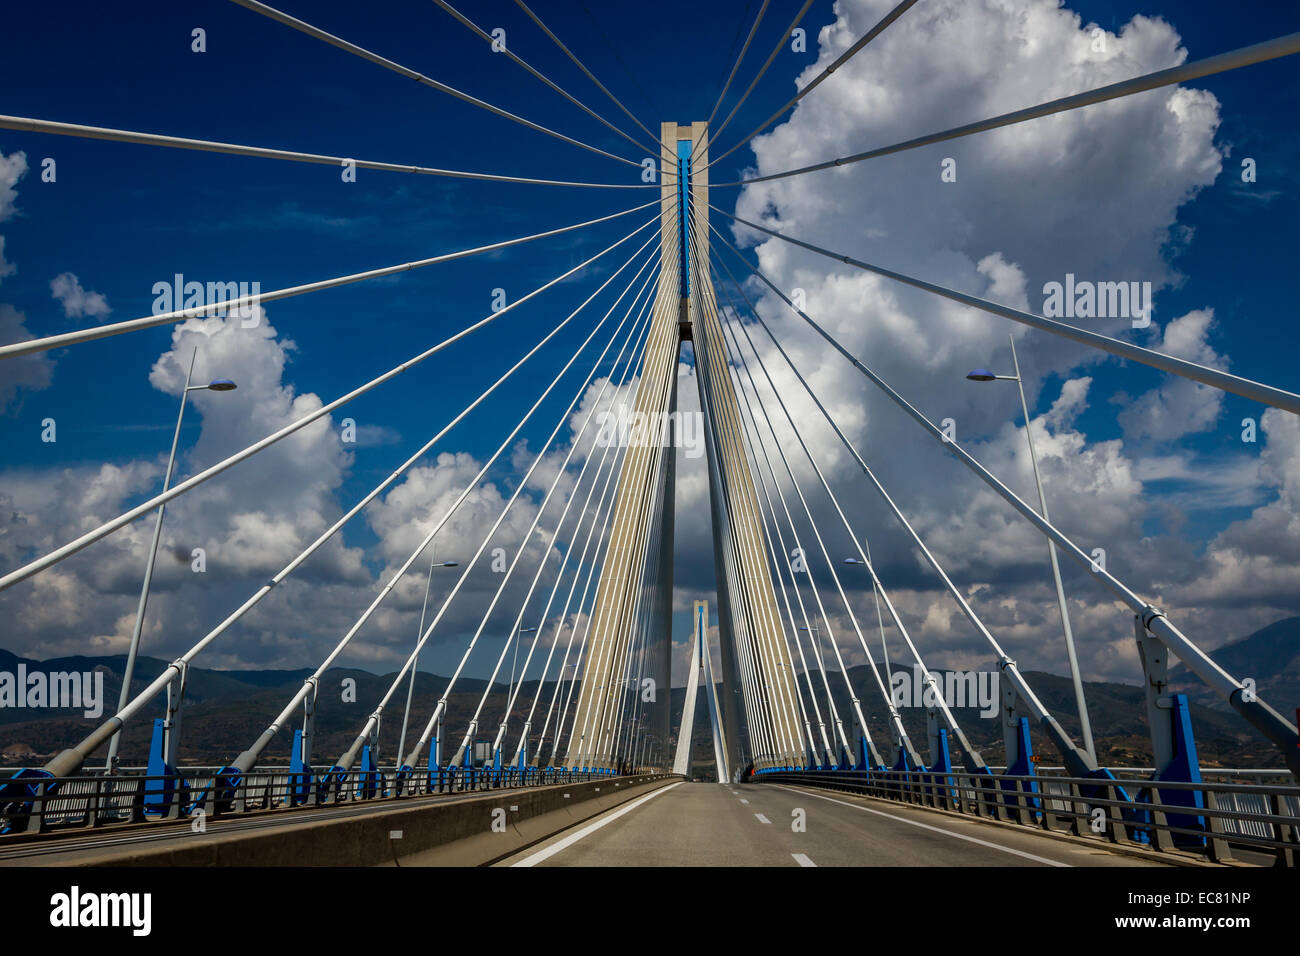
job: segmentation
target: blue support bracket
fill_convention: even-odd
[[[374,797],[379,793],[381,776],[374,758],[371,745],[363,745],[356,789],[357,796],[364,799],[369,799]]]
[[[444,782],[444,772],[438,761],[437,747],[430,746],[427,765],[428,779],[430,790],[442,791]]]
[[[286,801],[289,806],[296,806],[307,801],[310,797],[313,779],[310,766],[305,762],[303,755],[303,729],[295,729],[290,757],[289,776],[286,788]]]
[[[174,810],[178,816],[181,806],[189,803],[189,786],[173,766],[167,763],[165,758],[166,738],[166,720],[157,717],[154,722],[146,774],[149,778],[145,786],[144,813],[151,815],[167,815]]]
[[[900,746],[898,749],[898,757],[894,765],[890,769],[894,771],[902,771],[904,772],[925,769],[923,765],[912,766],[906,747]]]
[[[1170,696],[1169,718],[1172,734],[1173,757],[1163,768],[1158,769],[1152,780],[1157,783],[1162,781],[1198,784],[1202,783],[1198,756],[1192,728],[1189,704],[1185,695],[1180,693]],[[1191,810],[1203,810],[1205,806],[1203,790],[1167,789],[1159,791],[1159,804],[1183,806]],[[1197,830],[1206,833],[1206,817],[1192,813],[1186,814],[1167,813],[1168,826]],[[1175,845],[1186,847],[1204,846],[1206,837],[1189,834],[1173,833]],[[1152,791],[1145,789],[1139,793],[1139,801],[1151,802]]]
[[[843,743],[841,743],[840,752],[840,759],[835,769],[843,771],[852,769],[852,763],[850,760],[848,752]]]
[[[1004,774],[1008,776],[1029,777],[1036,776],[1033,760],[1033,755],[1029,721],[1027,717],[1019,717],[1017,721],[1016,734],[1017,752],[1013,760],[1009,760]],[[1040,791],[1037,781],[1029,781],[1026,796],[1016,796],[1018,781],[1005,781],[999,781],[1004,794],[1003,803],[1019,821],[1022,808],[1032,819],[1036,819],[1042,802],[1034,795]]]
[[[42,769],[24,768],[9,777],[0,788],[0,834],[22,832],[28,829],[38,791],[43,781],[51,778],[52,774]],[[57,791],[59,785],[53,784],[45,795],[47,798]]]

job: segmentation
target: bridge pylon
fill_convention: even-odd
[[[707,124],[665,122],[661,128],[661,268],[649,334],[640,361],[638,381],[631,406],[614,412],[635,426],[618,432],[628,442],[620,469],[609,545],[593,609],[582,679],[566,748],[553,762],[568,766],[607,768],[619,765],[619,724],[639,691],[643,734],[657,737],[665,764],[668,752],[674,494],[676,469],[678,368],[683,342],[691,342],[705,439],[718,602],[722,692],[718,710],[726,751],[720,763],[735,771],[751,762],[759,767],[802,764],[798,699],[793,664],[778,610],[765,527],[745,450],[741,417],[709,270]]]

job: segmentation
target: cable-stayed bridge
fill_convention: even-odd
[[[633,181],[580,182],[408,165],[1,114],[0,129],[393,173],[633,195],[617,212],[437,256],[0,345],[0,362],[492,253],[612,225],[624,234],[584,261],[211,466],[161,492],[0,576],[0,589],[18,589],[138,520],[153,518],[155,552],[165,506],[435,356],[578,274],[608,275],[403,463],[379,482],[144,687],[132,686],[129,666],[119,706],[89,734],[43,764],[19,770],[0,785],[0,862],[194,862],[439,863],[689,862],[1098,865],[1181,863],[1293,865],[1300,845],[1300,738],[1287,702],[1269,701],[1199,647],[1193,627],[1136,590],[1022,498],[797,301],[740,251],[718,226],[733,223],[835,261],[1155,370],[1298,415],[1300,395],[1265,383],[884,268],[727,211],[718,190],[860,163],[1299,53],[1298,33],[932,134],[761,177],[711,184],[710,168],[761,133],[917,4],[898,4],[785,105],[723,153],[714,146],[812,4],[805,1],[730,113],[716,120],[770,5],[762,3],[708,119],[645,126],[521,0],[515,2],[618,111],[612,121],[507,49],[517,66],[650,158],[609,151],[496,106],[256,0],[233,0],[253,13],[531,131],[636,170]],[[1077,742],[1044,703],[907,514],[906,496],[888,491],[837,415],[755,302],[768,291],[825,343],[825,360],[855,369],[915,424],[916,441],[935,441],[1047,541],[1059,591],[1058,554],[1078,564],[1130,617],[1142,668],[1153,768],[1107,766],[1097,758],[1083,705]],[[268,596],[502,387],[528,381],[536,398],[323,658],[257,737],[230,741],[230,759],[216,767],[184,767],[179,759],[188,672]],[[808,434],[825,428],[857,470],[853,494],[878,501],[997,664],[1004,762],[991,767],[966,732],[853,519]],[[716,597],[716,636],[707,602],[695,602],[686,701],[679,718],[670,708],[679,367],[685,346],[693,358],[706,466]],[[322,752],[314,720],[322,681],[407,575],[430,564],[417,643],[340,754]],[[433,541],[496,464],[511,454],[545,402],[571,398],[470,556],[460,556],[447,596],[432,602]],[[442,639],[504,524],[524,512],[530,486],[546,489],[426,722],[410,723],[415,669],[432,641]],[[1169,689],[1175,662],[1200,679],[1276,756],[1272,771],[1201,771],[1188,698]],[[908,732],[893,689],[887,624],[920,684],[927,722],[923,740]],[[147,767],[124,767],[116,757],[121,728],[151,721],[154,730]],[[695,714],[705,717],[717,787],[692,785]],[[562,333],[588,332],[553,377],[531,361]],[[846,560],[871,577],[870,616],[841,577]],[[613,438],[597,413],[626,392],[629,426]],[[471,671],[489,678],[466,716],[450,704]],[[481,650],[496,613],[516,611],[495,659]],[[776,381],[794,381],[819,418],[804,422]],[[796,842],[801,813],[828,821],[818,837]],[[136,617],[133,656],[147,609],[152,552]],[[438,0],[467,30],[492,43],[482,25]],[[829,535],[848,535],[856,553],[833,555]],[[862,659],[870,677],[855,686],[849,664]],[[309,849],[304,833],[342,835]],[[1051,753],[1034,753],[1033,730],[1045,734]]]

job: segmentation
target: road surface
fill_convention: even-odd
[[[1065,867],[1120,866],[1162,866],[1166,864],[1061,841],[889,802],[870,800],[842,793],[772,784],[720,786],[714,783],[680,783],[642,797],[501,861],[498,865],[547,866],[1042,866]]]

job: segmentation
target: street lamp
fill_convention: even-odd
[[[892,669],[889,658],[883,625],[883,621],[880,617],[878,597],[876,605],[882,649],[886,671],[887,682],[891,688],[891,694],[893,685],[892,678]],[[857,565],[866,566],[866,562],[858,558],[850,557],[843,559],[845,565]],[[873,574],[873,594],[877,592],[877,588]]]
[[[404,747],[408,726],[410,710],[418,666],[418,652],[419,640],[423,635],[425,618],[431,587],[434,568],[453,568],[458,566],[458,562],[454,561],[437,562],[433,561],[430,566],[426,585],[426,589],[419,628],[417,635],[417,649],[415,659],[412,663],[411,674],[396,758],[400,765],[405,756]]]
[[[1096,755],[1090,722],[1083,689],[1059,566],[1055,543],[1049,539],[1049,554],[1066,645],[1069,664],[1081,726],[1081,734],[1085,750],[1095,763]],[[1042,481],[1037,462],[1030,419],[1014,342],[1014,336],[1010,336],[1014,375],[998,375],[985,369],[975,369],[966,376],[969,380],[980,382],[997,381],[1013,381],[1017,383],[1025,421],[1032,468],[1037,488],[1042,516],[1045,521],[1050,521]]]
[[[166,502],[158,506],[152,540],[123,677],[117,712],[125,708],[130,698],[129,693],[143,625],[160,538]],[[179,437],[187,398],[190,391],[207,390],[220,392],[235,390],[236,383],[228,379],[215,379],[206,385],[190,385],[197,352],[195,347],[191,358],[176,424],[163,486],[163,494],[168,490],[173,472]],[[111,772],[116,766],[120,735],[120,727],[110,740],[106,764],[106,769]]]
[[[527,627],[517,629],[516,634],[516,638],[513,642],[514,646],[514,655],[512,665],[512,671],[507,700],[507,720],[509,715],[510,702],[514,694],[514,684],[517,667],[517,663],[519,644],[518,636],[536,631],[537,627]]]

